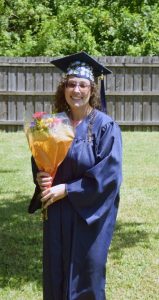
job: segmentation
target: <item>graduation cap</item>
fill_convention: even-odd
[[[77,53],[60,58],[55,59],[50,62],[53,64],[66,74],[67,76],[72,75],[76,76],[77,77],[85,78],[90,80],[94,82],[95,78],[100,77],[101,81],[101,92],[100,90],[101,102],[102,110],[106,112],[106,103],[105,94],[104,79],[104,75],[110,74],[111,72],[110,70],[105,67],[96,60],[83,51]]]

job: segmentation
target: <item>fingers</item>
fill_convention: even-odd
[[[46,172],[40,171],[37,173],[37,176],[43,176],[47,177],[51,175],[50,174]]]
[[[50,205],[54,203],[54,199],[52,198],[50,198],[43,206],[44,210],[45,209]]]
[[[46,209],[49,205],[53,204],[54,200],[54,196],[51,191],[51,188],[50,188],[46,190],[41,193],[42,196],[41,201],[43,204],[43,208]]]
[[[51,175],[45,172],[39,172],[37,173],[37,177],[36,179],[41,190],[43,190],[47,189],[47,188],[52,186],[52,184],[53,178],[50,176]]]
[[[43,204],[43,207],[46,208],[53,203],[63,198],[67,195],[66,189],[66,185],[64,184],[60,184],[55,186],[54,186],[50,188],[48,188],[42,191],[41,196],[42,196],[41,200]]]

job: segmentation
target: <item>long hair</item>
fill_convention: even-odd
[[[70,108],[66,101],[65,96],[65,88],[68,78],[66,77],[67,78],[62,78],[61,81],[58,86],[57,89],[55,96],[55,100],[54,107],[56,112],[63,112],[63,111],[67,112],[71,109]],[[89,104],[94,108],[98,108],[99,109],[101,108],[100,103],[100,98],[97,85],[96,84],[96,83],[91,81],[91,95],[89,100]]]

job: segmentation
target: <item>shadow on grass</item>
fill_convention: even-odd
[[[18,288],[23,284],[30,282],[36,282],[37,286],[41,286],[42,268],[42,222],[40,219],[40,212],[30,216],[27,212],[27,207],[31,196],[24,195],[17,193],[15,198],[11,201],[8,199],[0,208],[0,286],[3,288],[9,285],[13,288]],[[128,250],[140,243],[141,247],[151,247],[149,239],[149,234],[145,231],[146,226],[142,223],[125,223],[118,220],[110,252],[112,258],[115,259],[120,260],[123,254],[123,251],[126,247]]]
[[[5,173],[3,174],[8,173],[13,173],[21,171],[20,169],[2,169],[0,170],[0,174],[3,173],[1,174]]]
[[[40,213],[34,215],[34,216],[27,214],[27,208],[30,198],[29,196],[25,196],[17,193],[15,200],[3,202],[2,207],[0,207],[0,287],[3,288],[6,286],[11,286],[14,288],[18,288],[22,284],[29,282],[36,282],[37,285],[41,286],[42,268],[42,223],[40,219]]]
[[[123,254],[123,250],[127,248],[128,249],[136,246],[140,244],[140,247],[147,248],[151,248],[151,244],[149,238],[149,234],[146,230],[146,225],[148,224],[137,222],[124,222],[118,221],[116,225],[116,227],[110,251],[111,256],[113,259],[120,260]],[[154,236],[155,238],[155,233]]]

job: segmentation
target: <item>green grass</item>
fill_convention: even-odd
[[[157,300],[159,296],[159,221],[158,205],[159,191],[159,132],[123,132],[123,144],[124,148],[123,159],[123,171],[124,177],[121,192],[121,200],[120,207],[116,229],[109,255],[107,276],[108,274],[108,300],[137,300],[146,299]]]
[[[159,229],[158,225],[159,221],[158,205],[159,189],[159,132],[123,132],[123,183],[121,191],[121,199],[117,225],[112,244],[110,249],[107,267],[107,300],[139,300],[144,299],[157,300],[159,292]],[[27,207],[34,188],[31,177],[32,177],[30,165],[30,154],[25,136],[22,132],[16,133],[8,133],[0,132],[0,300],[42,300],[42,224],[39,213],[31,217],[27,212]]]

